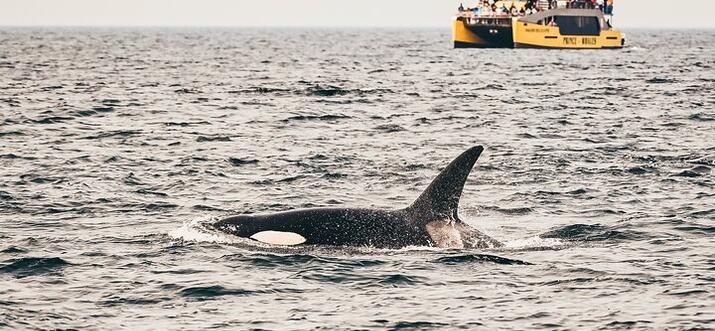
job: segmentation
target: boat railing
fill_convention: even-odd
[[[484,17],[480,18],[473,18],[466,23],[470,25],[490,26],[494,26],[511,27],[511,20],[504,20],[503,17],[487,18],[489,17]]]
[[[599,9],[606,15],[612,15],[613,10],[613,6],[605,4],[600,6],[594,4],[593,2],[585,0],[534,0],[532,10],[541,11],[552,9],[564,8],[583,9]],[[493,9],[487,6],[479,6],[459,11],[458,15],[467,19],[475,17],[517,17],[526,16],[535,12],[522,11],[524,7],[516,7],[520,10],[511,13],[510,8],[506,11],[502,10],[502,8]]]
[[[479,25],[509,27],[511,27],[512,23],[512,19],[513,15],[505,13],[484,13],[486,14],[474,15],[462,15],[464,22],[469,25]]]
[[[468,11],[464,11],[457,14],[459,15],[457,16],[469,19],[484,18],[501,18],[520,17],[526,15],[518,14],[514,14],[503,12],[478,12]]]
[[[542,10],[549,9],[565,8],[580,9],[598,9],[604,12],[604,14],[608,14],[612,13],[613,6],[606,3],[600,4],[596,4],[591,1],[585,0],[539,0],[539,6]]]

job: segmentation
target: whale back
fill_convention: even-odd
[[[445,168],[440,173],[414,202],[408,208],[396,210],[360,209],[350,208],[322,208],[300,209],[268,214],[239,215],[226,218],[214,223],[213,226],[221,231],[242,237],[251,238],[263,232],[273,231],[300,235],[306,244],[368,246],[388,248],[398,248],[412,245],[421,246],[433,246],[457,248],[479,248],[500,246],[498,242],[479,232],[459,220],[457,212],[459,202],[464,185],[473,167],[483,150],[482,146],[475,146],[462,153]]]
[[[433,220],[442,219],[452,219],[459,222],[457,214],[458,206],[462,191],[465,183],[473,167],[483,150],[483,146],[475,146],[464,152],[456,158],[445,168],[440,173],[413,203],[406,210],[421,223],[425,223]]]

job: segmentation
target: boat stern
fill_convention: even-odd
[[[489,43],[485,40],[481,38],[471,31],[467,26],[466,18],[457,16],[453,20],[452,33],[454,45],[454,48],[484,48],[489,47]]]

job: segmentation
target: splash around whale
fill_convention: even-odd
[[[319,208],[292,210],[278,213],[242,215],[229,217],[216,222],[213,226],[223,232],[246,238],[255,238],[257,234],[273,231],[300,235],[304,240],[304,245],[369,246],[379,248],[400,248],[408,246],[426,246],[448,248],[482,248],[501,247],[501,243],[466,224],[458,217],[458,205],[464,185],[474,165],[484,149],[480,146],[473,146],[457,157],[441,172],[412,204],[406,208],[394,210],[386,210],[355,208]]]

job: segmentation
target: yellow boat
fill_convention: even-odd
[[[612,27],[608,18],[598,9],[564,8],[555,8],[543,10],[527,15],[515,15],[493,12],[463,12],[454,19],[453,26],[453,39],[455,48],[508,48],[523,47],[573,49],[588,49],[621,48],[625,45],[625,35]],[[521,11],[526,3],[522,1],[497,1],[498,6],[504,5],[509,9],[513,3],[517,12]]]

